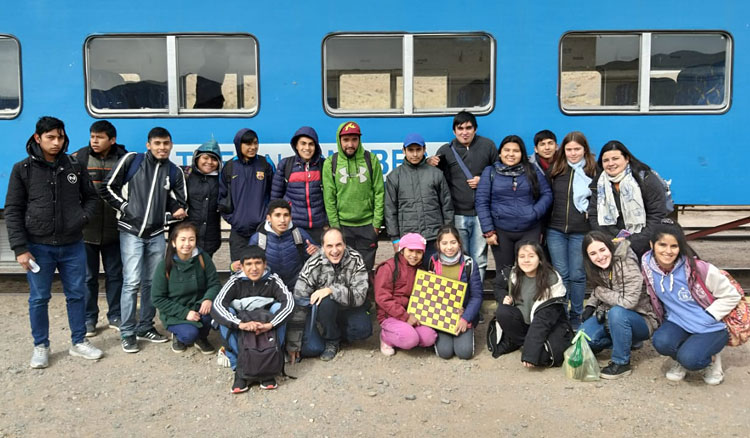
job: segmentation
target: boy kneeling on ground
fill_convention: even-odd
[[[271,273],[267,266],[265,252],[254,244],[244,251],[241,260],[241,270],[231,276],[214,301],[211,313],[215,321],[220,325],[219,329],[226,345],[220,352],[219,361],[235,370],[235,378],[231,393],[241,393],[248,390],[248,380],[237,370],[238,348],[238,331],[242,330],[260,335],[273,329],[277,330],[278,346],[283,345],[285,334],[285,322],[292,313],[294,306],[294,301],[291,294],[279,276]],[[252,311],[258,309],[267,309],[274,315],[269,322],[255,321],[243,321],[237,316],[241,310]],[[260,381],[260,389],[275,389],[277,385],[275,378],[271,377]]]

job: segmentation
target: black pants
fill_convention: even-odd
[[[314,244],[322,246],[322,242],[321,240],[322,234],[324,230],[322,227],[314,228],[299,227],[300,229],[304,229],[310,236],[312,239]]]
[[[506,354],[516,350],[523,346],[529,325],[525,323],[522,313],[517,307],[511,305],[499,304],[495,313],[497,320],[503,331],[500,348],[501,354]]]
[[[244,250],[249,247],[250,236],[246,236],[239,233],[234,230],[231,230],[229,239],[230,251],[230,256],[231,262],[241,260]]]
[[[365,339],[371,336],[372,332],[372,323],[369,315],[366,310],[365,306],[355,307],[344,307],[329,297],[325,297],[319,304],[317,316],[317,321],[321,325],[322,331],[321,335],[326,342],[339,342],[342,338],[348,341],[352,341]]]
[[[541,234],[541,224],[539,224],[528,230],[521,232],[512,232],[496,229],[496,233],[498,237],[498,245],[490,245],[496,264],[496,270],[507,266],[511,266],[515,263],[516,245],[521,242],[530,241],[539,242]]]
[[[361,254],[368,272],[372,271],[374,266],[376,253],[378,246],[378,235],[375,231],[372,225],[368,225],[355,227],[343,226],[342,224],[341,228],[347,245]]]

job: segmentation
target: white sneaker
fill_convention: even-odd
[[[386,356],[393,356],[395,353],[395,349],[391,346],[387,344],[383,341],[381,339],[380,346],[380,352]]]
[[[666,372],[666,378],[671,381],[677,382],[681,381],[685,378],[687,371],[679,362],[675,361],[674,365]]]
[[[30,367],[35,369],[39,369],[48,367],[49,363],[49,356],[50,348],[43,345],[36,345],[34,349],[30,363]]]
[[[714,359],[711,365],[704,369],[704,374],[703,378],[705,383],[709,385],[717,385],[722,383],[724,376],[721,361],[721,357],[718,353]]]
[[[225,347],[222,346],[219,350],[217,356],[217,364],[222,367],[227,368],[231,367],[231,362],[225,351]]]
[[[100,359],[103,355],[102,351],[96,347],[92,345],[88,339],[85,339],[80,343],[72,345],[69,349],[69,355],[79,357],[90,360],[96,360]]]

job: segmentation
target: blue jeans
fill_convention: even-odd
[[[612,362],[621,365],[629,364],[631,347],[633,343],[647,340],[649,336],[649,328],[644,318],[636,312],[619,306],[614,306],[607,313],[605,324],[600,324],[595,316],[589,318],[579,327],[591,338],[589,345],[595,354],[607,348],[612,348]]]
[[[353,341],[367,339],[372,335],[372,324],[369,313],[366,311],[367,304],[357,307],[343,307],[329,296],[324,298],[318,305],[317,321],[320,325],[322,330],[321,335],[326,342],[338,342],[343,339],[347,341]]]
[[[220,334],[228,348],[225,348],[225,353],[230,361],[232,370],[236,370],[237,355],[239,350],[238,345],[238,336],[237,331],[220,324],[219,327]],[[286,330],[286,323],[276,327],[276,331],[279,342],[279,346],[283,348]],[[275,302],[270,307],[269,311],[274,314],[281,308],[281,303]],[[231,313],[236,315],[236,309],[230,308],[228,309]]]
[[[154,319],[156,312],[151,300],[151,283],[156,266],[164,257],[166,242],[164,236],[160,234],[149,239],[144,239],[120,230],[120,247],[123,266],[123,284],[121,298],[121,334],[123,338],[148,331],[154,327]],[[137,299],[139,287],[141,292],[140,315],[140,321],[136,321]]]
[[[686,331],[676,324],[666,320],[653,334],[652,343],[657,352],[663,355],[668,356],[675,360],[688,370],[695,371],[708,367],[712,362],[712,356],[718,354],[726,345],[728,341],[728,334],[726,329],[708,333],[693,334]]]
[[[86,322],[97,324],[99,312],[98,300],[99,284],[100,254],[105,273],[105,288],[108,307],[107,317],[110,322],[120,318],[120,308],[121,292],[123,284],[122,269],[122,263],[119,239],[111,243],[104,245],[85,244],[87,260],[86,281],[88,292],[86,298]]]
[[[30,287],[29,304],[30,323],[34,345],[40,345],[49,346],[49,328],[48,305],[51,295],[51,286],[56,268],[59,272],[65,297],[72,344],[82,343],[85,335],[85,303],[86,289],[84,281],[85,277],[86,255],[83,240],[73,244],[56,246],[28,242],[27,246],[40,268],[38,273],[27,272],[27,279]]]
[[[191,324],[187,322],[168,326],[167,330],[173,333],[181,343],[188,345],[192,345],[197,339],[206,339],[210,332],[212,319],[210,315],[201,315],[200,321],[202,325],[201,327]]]
[[[546,242],[554,268],[559,272],[566,287],[568,300],[570,304],[569,317],[571,324],[575,330],[581,323],[580,319],[583,311],[583,305],[585,296],[586,278],[583,262],[583,256],[582,245],[584,234],[580,233],[565,233],[552,229],[547,229]]]
[[[474,261],[478,267],[482,281],[484,281],[487,264],[487,244],[482,232],[479,221],[478,216],[454,215],[454,222],[459,233],[464,253],[468,254]]]

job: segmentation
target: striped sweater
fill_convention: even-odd
[[[220,291],[214,301],[211,312],[212,317],[220,324],[236,330],[242,321],[230,311],[233,300],[242,300],[249,297],[263,297],[272,298],[274,302],[279,302],[281,307],[270,322],[275,327],[284,324],[294,309],[294,301],[291,293],[286,287],[280,277],[275,274],[271,274],[268,267],[262,277],[256,281],[250,280],[243,271],[233,274]]]

